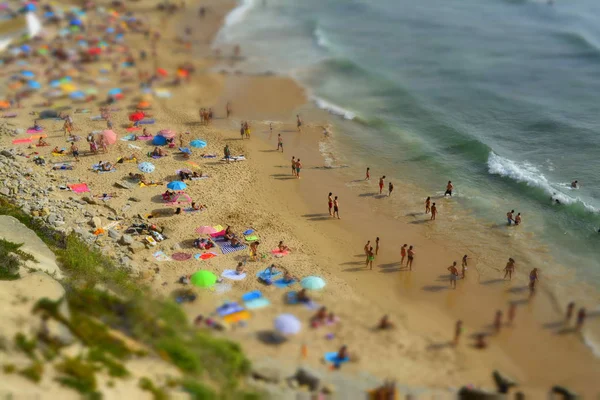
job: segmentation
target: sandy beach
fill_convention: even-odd
[[[127,33],[126,42],[137,59],[140,49],[148,51],[148,59],[128,68],[100,74],[99,67],[112,61],[103,54],[98,62],[90,63],[73,79],[78,84],[97,87],[100,101],[108,88],[121,87],[125,97],[113,104],[112,123],[119,140],[105,153],[89,154],[85,138],[89,132],[106,129],[106,121],[89,119],[100,113],[97,102],[74,104],[68,99],[56,100],[53,106],[70,106],[81,157],[77,163],[70,155],[52,156],[53,147],[70,148],[62,131],[63,121],[39,120],[49,146],[34,148],[10,143],[15,139],[26,138],[28,134],[0,137],[3,148],[17,148],[27,155],[35,151],[46,159],[46,167],[31,166],[46,174],[48,187],[87,182],[91,193],[76,194],[70,191],[53,191],[52,195],[63,198],[115,194],[90,206],[107,226],[109,214],[123,217],[115,229],[123,231],[138,215],[163,228],[168,240],[127,255],[133,279],[138,278],[162,296],[172,296],[180,277],[205,269],[219,275],[243,261],[248,275],[243,280],[224,280],[223,291],[198,289],[196,302],[181,304],[192,323],[198,315],[211,315],[224,301],[240,301],[242,294],[259,289],[271,305],[253,311],[244,326],[233,326],[220,334],[239,342],[252,361],[269,357],[291,365],[304,364],[328,370],[322,356],[347,344],[353,360],[341,368],[347,374],[365,373],[410,385],[445,389],[466,386],[493,388],[492,371],[497,369],[519,381],[519,389],[532,398],[542,398],[553,385],[563,385],[590,399],[600,394],[596,377],[600,362],[570,325],[563,324],[565,310],[545,287],[543,270],[536,293],[531,297],[527,287],[530,268],[519,263],[511,281],[503,280],[503,268],[510,253],[487,252],[484,246],[471,247],[452,226],[452,199],[436,198],[440,212],[435,222],[424,214],[424,199],[410,197],[411,190],[397,181],[391,198],[378,195],[377,179],[386,172],[371,170],[371,181],[364,181],[364,173],[354,160],[336,160],[336,153],[327,153],[329,139],[322,130],[337,118],[311,105],[304,90],[288,77],[221,73],[221,64],[235,69],[235,61],[228,59],[234,49],[222,49],[218,58],[211,46],[224,18],[236,4],[213,1],[191,4],[169,16],[154,9],[158,1],[128,3],[128,8],[155,24],[161,22],[161,36],[152,59],[150,41],[141,34]],[[140,99],[138,71],[154,71],[160,67],[169,72],[152,87],[171,92],[168,98],[153,97],[148,112],[157,122],[144,126],[154,135],[161,129],[172,129],[187,147],[196,138],[207,142],[207,147],[193,150],[188,160],[174,148],[165,148],[169,156],[157,160],[145,155],[156,147],[148,141],[120,141],[128,133],[128,117]],[[286,304],[286,292],[301,289],[298,283],[286,289],[260,284],[255,275],[272,264],[289,270],[295,277],[320,276],[327,284],[323,290],[308,292],[314,302],[335,313],[337,323],[312,329],[309,321],[317,309]],[[131,181],[127,189],[116,187],[143,161],[152,162],[157,169],[145,178],[163,182],[179,180],[176,171],[187,167],[209,178],[187,182],[186,194],[207,209],[174,215],[161,196],[166,186],[141,187]],[[251,227],[260,239],[259,260],[251,261],[247,248],[226,255],[213,249],[218,256],[205,260],[193,257],[202,252],[193,245],[198,226],[230,226],[238,235]],[[263,332],[271,330],[275,316],[291,312],[302,321],[302,332],[277,346],[259,340]],[[44,99],[37,94],[21,101],[21,108],[3,111],[18,113],[17,117],[0,121],[9,128],[27,129],[35,122],[31,112],[49,108],[36,106]],[[447,268],[467,253],[470,259],[465,279],[458,279],[456,290],[451,289]],[[93,245],[120,261],[124,256],[107,235],[98,235]],[[115,172],[99,173],[90,168],[99,161],[117,162],[117,158],[136,153],[138,161],[117,163]],[[190,80],[175,86],[170,84],[179,65],[191,61],[196,69]],[[373,245],[377,236],[382,242],[372,270],[365,267],[364,245],[368,239]],[[416,247],[412,272],[400,264],[400,247],[405,243]],[[73,214],[66,217],[64,229],[90,229],[86,216]],[[329,217],[326,202],[329,191],[340,198],[340,220]],[[303,160],[302,179],[296,179],[289,170],[292,155]],[[198,108],[212,108],[216,118],[209,124],[200,124]],[[176,253],[191,255],[190,259],[160,261],[153,255],[159,250],[170,256]],[[227,163],[220,160],[227,144],[233,155],[245,155],[245,161]],[[192,27],[192,44],[189,50],[178,38],[186,25]],[[396,327],[382,332],[374,329],[383,315],[387,315]],[[501,331],[496,334],[492,326],[496,309],[505,312]],[[464,331],[456,347],[452,342],[456,320],[464,321]],[[271,254],[281,240],[292,250],[281,259]],[[240,140],[239,127],[242,121],[250,122],[251,139]],[[487,349],[476,349],[473,334],[486,333]],[[51,171],[53,163],[72,162],[73,170]],[[505,317],[511,303],[517,304],[515,320],[510,325]],[[19,72],[19,65],[3,66],[3,78]],[[29,68],[41,77],[46,66],[31,64]],[[301,134],[296,129],[296,113],[302,116],[304,124]],[[277,152],[277,134],[283,137],[284,152]],[[197,16],[200,5],[208,9],[204,18]],[[226,119],[225,108],[230,101],[233,113]],[[75,113],[75,108],[90,108],[90,113]]]

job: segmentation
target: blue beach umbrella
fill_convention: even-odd
[[[43,14],[43,16],[46,18],[51,18],[55,16],[54,12],[50,11],[48,11]]]
[[[31,3],[29,3],[22,7],[22,12],[32,12],[36,10],[36,8],[35,4]]]
[[[206,142],[202,140],[197,139],[190,142],[190,146],[196,148],[203,148],[207,146],[207,144]]]
[[[173,181],[168,184],[167,183],[167,188],[171,189],[172,190],[183,190],[187,188],[187,186],[184,182],[180,181]]]
[[[38,82],[33,80],[29,80],[31,81],[28,81],[28,87],[31,89],[38,90],[36,89],[41,89],[41,84]]]
[[[158,146],[162,146],[166,144],[167,143],[167,139],[165,137],[158,135],[157,135],[153,137],[152,144]]]
[[[21,51],[25,52],[27,53],[31,51],[31,47],[29,45],[25,44],[20,47]]]
[[[85,93],[80,90],[78,90],[71,92],[69,95],[70,98],[76,100],[84,99],[85,97]]]
[[[60,84],[61,84],[59,80],[53,80],[50,82],[50,86],[53,88],[56,88],[60,86]]]
[[[274,322],[274,326],[275,330],[284,335],[290,335],[297,334],[301,329],[301,323],[298,318],[291,314],[282,314],[275,318]]]
[[[106,30],[106,33],[114,33],[115,31],[116,30],[112,27],[108,27]]]
[[[76,18],[72,19],[71,19],[69,23],[72,26],[82,26],[83,24],[83,23],[80,19]]]
[[[155,166],[151,163],[147,162],[143,162],[138,165],[138,169],[143,172],[146,173],[151,173],[155,170]]]
[[[319,290],[325,287],[326,283],[325,282],[322,278],[314,276],[310,276],[301,280],[301,285],[304,289],[315,290]]]
[[[108,93],[109,96],[114,96],[122,93],[122,90],[119,88],[113,88],[109,90]]]
[[[185,147],[184,148],[180,147],[179,148],[180,152],[190,155],[192,154],[191,150],[189,148]]]
[[[31,71],[25,70],[21,72],[21,75],[25,78],[34,78],[35,76],[35,74]]]

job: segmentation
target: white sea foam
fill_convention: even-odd
[[[347,110],[341,107],[327,101],[321,98],[314,96],[312,99],[318,108],[325,110],[332,114],[340,116],[348,120],[352,120],[357,116],[354,112]]]
[[[5,49],[9,47],[10,43],[12,42],[12,38],[8,37],[4,37],[6,38],[0,38],[0,52],[4,51]]]
[[[330,45],[330,43],[327,38],[324,32],[318,27],[313,31],[313,32],[317,45],[323,48],[328,49]]]
[[[487,164],[489,173],[512,179],[520,183],[524,183],[531,187],[536,187],[542,189],[550,196],[563,204],[572,204],[581,203],[589,212],[599,212],[599,210],[578,198],[572,197],[560,191],[565,189],[559,184],[552,184],[536,166],[527,162],[523,162],[519,163],[503,157],[491,152],[488,158]]]
[[[223,28],[230,27],[239,23],[243,20],[248,12],[255,4],[255,0],[241,0],[238,6],[228,13],[224,20],[224,24]]]
[[[33,13],[29,11],[26,15],[27,28],[28,32],[30,38],[38,35],[42,30],[42,25],[40,21],[37,16]]]

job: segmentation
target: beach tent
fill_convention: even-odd
[[[190,282],[196,286],[201,287],[209,287],[215,284],[218,278],[215,274],[210,271],[204,270],[200,270],[191,275]]]
[[[103,136],[105,142],[110,145],[114,144],[117,140],[117,136],[115,132],[111,130],[104,130],[101,135]]]
[[[177,205],[181,203],[190,203],[192,202],[192,198],[188,195],[185,193],[177,193],[173,198],[171,201],[168,201],[169,205]]]
[[[293,335],[299,333],[301,329],[301,323],[298,318],[291,314],[282,314],[275,318],[274,323],[274,327],[276,331],[284,335]]]
[[[196,148],[203,148],[207,146],[207,144],[206,142],[202,140],[197,139],[190,142],[190,146]]]
[[[167,141],[167,140],[165,137],[157,135],[156,137],[155,135],[152,141],[152,144],[156,146],[161,146],[166,145]]]
[[[176,135],[175,131],[168,129],[163,129],[158,132],[158,135],[168,139],[174,138]]]
[[[138,165],[138,169],[142,172],[147,173],[151,173],[155,170],[155,166],[151,163],[147,162],[143,162],[139,164]]]
[[[167,188],[168,188],[172,190],[183,190],[187,188],[187,186],[184,182],[180,181],[173,181],[167,184]]]

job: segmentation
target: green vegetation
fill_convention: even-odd
[[[15,346],[33,360],[37,358],[35,354],[35,350],[37,346],[37,341],[34,339],[28,340],[26,336],[20,332],[15,335]]]
[[[151,380],[145,377],[144,377],[139,380],[139,384],[138,385],[141,389],[149,392],[153,395],[153,399],[156,400],[167,400],[168,396],[162,389],[158,388],[153,384]]]
[[[16,366],[13,364],[6,364],[4,365],[3,366],[3,372],[6,374],[11,374],[15,372],[16,372]]]
[[[29,254],[20,250],[23,244],[18,244],[0,238],[0,280],[14,280],[19,278],[19,269],[25,261],[35,261],[35,258]]]
[[[41,381],[43,372],[44,372],[44,367],[42,363],[38,361],[34,361],[30,366],[24,369],[19,371],[19,374],[33,382],[38,383]]]
[[[170,299],[157,298],[141,284],[130,277],[128,271],[120,268],[110,259],[104,256],[97,249],[91,249],[75,235],[62,236],[0,198],[0,214],[11,215],[35,231],[56,255],[66,277],[62,282],[66,292],[65,299],[55,302],[43,298],[35,305],[34,310],[61,323],[69,329],[74,336],[89,348],[88,357],[65,358],[55,366],[59,374],[58,381],[87,397],[95,398],[99,396],[95,374],[104,368],[113,378],[128,376],[128,372],[123,363],[133,357],[154,353],[176,366],[185,378],[181,380],[172,380],[168,386],[185,390],[194,398],[203,399],[252,399],[259,398],[254,394],[247,394],[239,391],[239,381],[250,372],[250,364],[237,344],[214,337],[205,332],[199,332],[189,324],[180,306]],[[166,398],[165,390],[145,381],[140,383],[158,399]],[[59,313],[60,301],[67,301],[72,316],[69,320]],[[23,351],[32,347],[32,342],[20,339]]]

